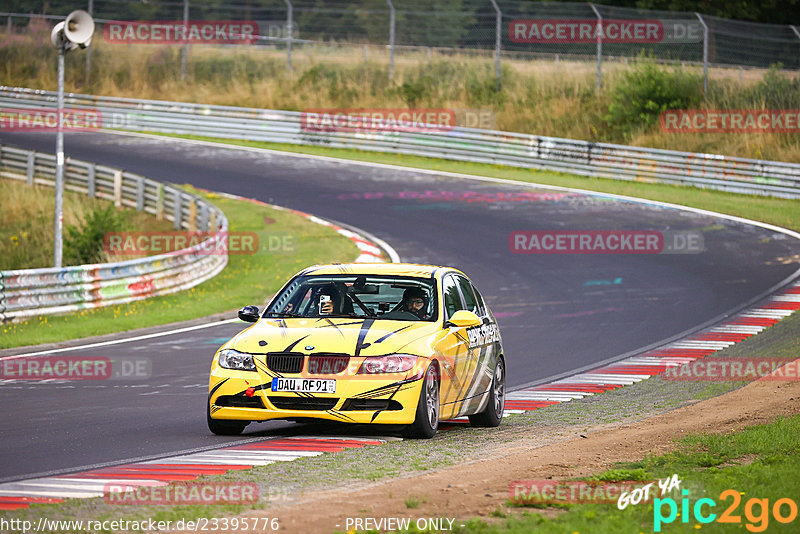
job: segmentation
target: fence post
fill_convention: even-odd
[[[27,186],[34,186],[35,162],[36,153],[32,151],[27,154]]]
[[[196,223],[197,213],[197,206],[195,198],[190,198],[189,203],[189,211],[188,230],[191,232],[195,232],[197,227]]]
[[[163,220],[164,214],[164,199],[165,195],[163,183],[158,183],[157,187],[156,196],[156,201],[155,214],[157,220]]]
[[[284,0],[287,7],[287,53],[286,64],[287,72],[291,72],[292,68],[291,61],[292,48],[293,30],[293,6],[290,0]]]
[[[207,232],[208,230],[208,226],[209,220],[208,222],[209,209],[207,204],[203,203],[200,207],[200,223],[199,227],[203,230],[200,231]]]
[[[704,96],[707,96],[708,88],[708,52],[709,30],[707,25],[702,17],[699,13],[695,12],[695,14],[704,29],[703,48],[703,70]]]
[[[390,37],[389,35],[390,53],[389,80],[393,79],[394,64],[395,44],[395,9],[393,5],[392,0],[386,0],[388,5],[390,9]]]
[[[186,76],[187,62],[188,46],[185,41],[181,50],[181,80],[184,81]],[[184,29],[188,35],[189,7],[189,0],[184,0],[183,7],[183,19]]]
[[[118,208],[122,206],[122,170],[117,170],[114,174],[113,190],[115,206]]]
[[[603,29],[603,17],[593,3],[589,3],[589,5],[597,17],[597,39],[596,43],[597,53],[597,60],[596,89],[599,91],[602,85],[602,47],[603,39],[602,41]]]
[[[176,230],[180,230],[182,227],[182,200],[183,200],[181,192],[177,190],[174,190],[173,211],[173,228]]]
[[[496,25],[495,58],[496,80],[496,84],[498,89],[500,88],[501,76],[501,57],[502,35],[502,13],[496,1],[497,0],[490,0],[493,6],[496,14]]]
[[[7,32],[9,35],[12,31],[12,17],[10,16],[8,16],[7,21]]]
[[[800,31],[796,26],[792,25],[790,25],[790,27],[798,38],[799,40],[800,38]]]
[[[90,78],[91,64],[91,55],[92,47],[90,43],[86,50],[85,78],[85,83],[89,83]],[[88,0],[88,4],[87,11],[90,15],[93,15],[93,6],[94,0]]]
[[[96,165],[93,163],[91,163],[88,168],[87,175],[87,194],[89,198],[94,198],[96,195]]]
[[[136,200],[136,210],[139,212],[143,211],[144,207],[144,180],[141,176],[136,178],[137,183]]]

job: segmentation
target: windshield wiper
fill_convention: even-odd
[[[304,317],[301,315],[290,312],[268,312],[268,314],[266,314],[270,316],[287,317],[296,317],[294,318]]]

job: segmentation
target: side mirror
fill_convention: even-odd
[[[458,327],[465,327],[480,326],[482,323],[480,318],[473,312],[466,310],[460,310],[455,312],[449,320],[445,322],[444,326],[449,327],[453,326]]]
[[[254,305],[250,305],[242,308],[238,311],[238,318],[243,321],[248,322],[258,322],[260,315],[258,307]]]

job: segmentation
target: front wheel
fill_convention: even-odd
[[[504,363],[502,358],[498,360],[490,389],[488,402],[486,407],[483,412],[469,416],[470,423],[474,426],[483,427],[495,427],[499,426],[503,415],[505,400],[505,382]]]
[[[232,436],[239,435],[243,432],[244,428],[250,423],[248,421],[220,420],[212,419],[210,415],[210,407],[207,402],[207,424],[209,429],[213,434],[218,435]]]
[[[405,433],[408,437],[421,438],[432,438],[438,430],[439,414],[440,407],[439,402],[439,382],[437,368],[435,364],[431,363],[428,367],[425,374],[416,412],[416,418],[413,424],[408,426]]]

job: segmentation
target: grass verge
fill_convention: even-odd
[[[730,193],[687,186],[626,181],[586,177],[548,171],[541,171],[480,163],[462,162],[426,157],[314,146],[301,146],[275,143],[222,139],[191,135],[157,134],[170,137],[305,154],[439,171],[491,177],[536,184],[569,187],[677,204],[718,212],[768,223],[795,230],[800,230],[800,202],[794,200]]]
[[[11,179],[0,179],[0,196],[3,200],[3,216],[0,220],[0,270],[28,269],[53,266],[53,224],[54,188],[45,186],[29,186],[24,182]],[[109,201],[89,197],[84,194],[64,190],[63,202],[64,246],[64,265],[74,265],[69,260],[77,254],[71,248],[70,227],[81,228],[95,212],[114,206]],[[164,219],[160,221],[150,214],[129,209],[121,209],[112,211],[119,225],[114,231],[164,232],[172,230],[172,224]],[[120,257],[101,252],[94,260],[101,262],[119,261]]]
[[[279,289],[288,277],[309,264],[352,261],[358,254],[357,246],[330,228],[313,223],[298,215],[245,201],[230,199],[184,186],[186,190],[204,197],[220,208],[227,215],[231,231],[255,232],[259,236],[260,250],[252,255],[230,255],[227,267],[217,276],[191,289],[176,294],[151,298],[126,304],[86,310],[62,316],[42,316],[24,322],[1,325],[0,348],[5,348],[60,341],[124,331],[197,318],[251,304],[263,305],[265,299]]]
[[[779,512],[785,519],[791,516],[791,507],[796,506],[797,483],[793,475],[800,467],[800,414],[767,424],[749,427],[739,432],[726,435],[707,434],[691,435],[682,439],[677,450],[667,455],[648,457],[636,462],[619,464],[615,469],[595,476],[599,480],[619,481],[619,473],[625,473],[624,480],[631,480],[627,474],[633,472],[641,474],[640,480],[664,480],[677,473],[686,496],[675,491],[650,502],[618,509],[616,503],[559,505],[566,512],[550,517],[537,513],[528,513],[518,517],[510,517],[502,524],[490,526],[481,521],[474,521],[459,532],[487,534],[503,534],[539,532],[571,534],[575,532],[683,532],[700,530],[711,533],[738,531],[744,526],[749,532],[797,532],[797,520],[784,523],[777,520],[773,509],[777,500],[789,498],[794,505],[784,501]],[[731,507],[731,522],[721,523],[721,514]],[[695,506],[699,499],[710,499],[699,509]],[[688,504],[687,513],[681,511],[684,498]],[[675,514],[671,509],[670,498],[675,501]],[[711,521],[704,520],[714,515]]]

